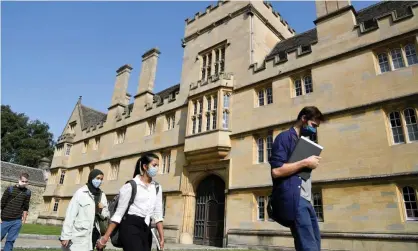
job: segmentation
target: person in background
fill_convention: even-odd
[[[155,154],[149,153],[145,153],[137,162],[134,173],[134,180],[137,185],[137,192],[133,203],[128,210],[128,206],[132,191],[132,187],[130,183],[125,184],[119,191],[119,201],[115,212],[111,219],[112,222],[105,234],[98,242],[97,247],[104,248],[117,224],[119,224],[119,238],[123,246],[123,251],[150,251],[152,244],[152,236],[150,224],[150,219],[152,216],[155,221],[160,238],[159,243],[162,251],[164,248],[164,241],[162,209],[162,186],[157,190],[158,184],[152,179],[157,175],[159,159]],[[127,213],[124,218],[125,212]]]
[[[27,187],[29,180],[29,175],[26,173],[22,173],[18,181],[18,185],[10,186],[5,190],[1,199],[1,239],[2,241],[7,234],[5,245],[3,251],[12,251],[13,249],[14,243],[18,236],[22,225],[26,222],[27,217],[28,213],[31,195],[31,191]]]
[[[108,205],[106,196],[99,187],[102,183],[104,176],[102,171],[94,168],[89,175],[87,184],[76,191],[71,200],[67,209],[66,216],[63,225],[60,239],[63,250],[80,251],[87,251],[94,250],[95,244],[100,237],[100,229],[98,221],[99,215],[103,216],[105,218],[109,217]]]
[[[313,169],[317,168],[321,157],[313,156],[294,163],[287,163],[296,146],[297,141],[301,136],[308,137],[312,140],[316,140],[317,129],[322,121],[324,121],[324,116],[316,106],[309,106],[303,108],[299,113],[296,122],[293,127],[279,134],[275,139],[272,148],[272,154],[269,161],[271,166],[271,174],[273,182],[272,205],[275,212],[279,212],[275,217],[277,222],[286,227],[290,227],[291,232],[294,239],[295,247],[297,251],[321,251],[321,245],[320,232],[315,211],[311,203],[312,194],[311,189],[312,185],[311,178],[304,180],[296,174],[306,167]]]

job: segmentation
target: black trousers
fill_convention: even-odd
[[[119,238],[123,246],[123,251],[151,251],[152,241],[152,237],[151,228],[145,223],[144,218],[134,215],[126,215],[126,218],[120,223],[119,230]]]
[[[93,248],[94,251],[96,248],[96,244],[99,239],[101,236],[100,232],[99,232],[95,226],[93,228],[92,238]]]

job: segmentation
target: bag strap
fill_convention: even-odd
[[[128,213],[130,207],[133,203],[137,192],[137,186],[136,182],[133,179],[128,181],[125,184],[129,183],[131,185],[132,189],[131,196],[129,201],[128,206],[122,218],[123,219],[125,219],[125,217]]]
[[[130,198],[127,211],[129,210],[129,208],[133,203],[134,202],[137,191],[137,185],[135,181],[133,180],[131,180],[127,182],[131,183],[130,184],[132,188],[131,198]]]
[[[18,196],[19,198],[19,194],[20,195],[24,192],[21,192],[13,198],[8,201],[8,203],[10,203],[16,199]],[[10,190],[10,196],[12,196],[13,187],[10,187],[9,192]]]
[[[158,193],[160,188],[160,184],[158,182],[154,181],[155,182],[156,192],[156,196]]]

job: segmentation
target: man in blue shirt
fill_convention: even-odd
[[[281,133],[275,138],[272,148],[272,154],[269,161],[271,166],[271,172],[273,183],[273,190],[271,198],[271,204],[273,219],[280,224],[290,228],[294,240],[296,251],[320,251],[321,249],[319,228],[315,211],[311,203],[311,178],[304,180],[296,174],[304,168],[316,169],[319,164],[320,157],[316,156],[312,156],[303,160],[293,163],[287,163],[295,147],[298,140],[301,136],[307,137],[316,142],[316,131],[322,121],[324,121],[324,117],[317,107],[309,106],[302,109],[297,117],[297,121],[293,127],[288,130]]]

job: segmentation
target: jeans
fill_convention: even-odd
[[[17,219],[15,220],[7,221],[3,221],[1,224],[1,240],[3,240],[7,233],[7,236],[5,244],[3,251],[12,251],[14,243],[17,238],[22,225],[22,221],[21,219]]]
[[[298,209],[296,216],[295,223],[290,227],[291,231],[294,241],[296,251],[321,251],[321,240],[319,226],[317,221],[317,217],[313,207],[310,202],[303,198],[300,198]]]

